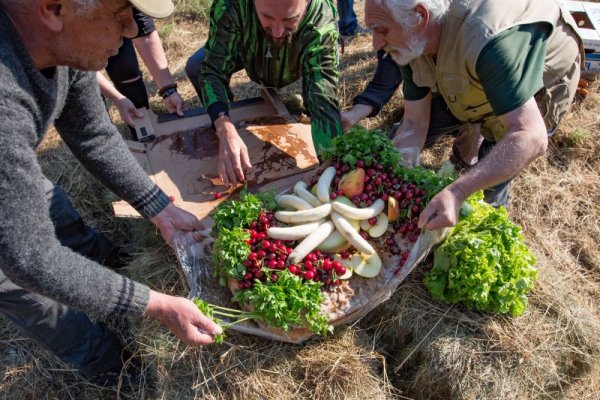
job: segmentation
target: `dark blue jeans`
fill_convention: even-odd
[[[197,95],[201,98],[201,88],[199,78],[201,67],[205,57],[206,52],[205,47],[201,47],[191,56],[187,60],[185,68],[186,74],[196,91]],[[233,72],[241,71],[244,67],[243,62],[240,57],[237,57],[235,67]],[[231,93],[229,93],[230,100],[233,97]]]
[[[340,35],[345,36],[350,36],[356,34],[358,27],[358,23],[357,16],[353,8],[354,0],[337,0],[337,8],[339,16],[338,27]]]
[[[65,362],[76,365],[84,375],[93,376],[116,367],[121,363],[121,354],[123,347],[117,336],[102,323],[92,322],[85,313],[73,309],[46,297],[22,288],[10,281],[0,269],[0,313],[19,327],[23,334]],[[63,190],[46,180],[45,187],[51,217],[54,223],[56,234],[62,244],[87,257],[101,263],[112,258],[116,248],[103,234],[85,225]]]

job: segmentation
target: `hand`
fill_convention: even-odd
[[[197,241],[203,240],[204,236],[199,231],[203,230],[203,225],[194,215],[170,203],[168,206],[155,216],[151,220],[159,229],[166,243],[173,248],[184,247]]]
[[[182,297],[177,297],[171,296],[154,291],[151,291],[149,301],[145,315],[157,320],[167,327],[180,339],[187,345],[205,345],[213,343],[215,335],[222,333],[222,329],[210,319],[201,313],[193,302]]]
[[[348,110],[341,113],[341,117],[343,132],[350,128],[361,120],[365,118],[371,114],[373,107],[369,105],[361,104],[356,104]]]
[[[235,185],[239,179],[240,183],[245,180],[243,169],[249,169],[251,166],[246,146],[228,117],[222,117],[215,121],[216,134],[220,141],[219,148],[218,172],[220,177],[226,186]]]
[[[167,109],[170,113],[176,112],[178,116],[184,116],[183,111],[187,109],[187,106],[182,98],[179,93],[175,92],[169,96],[164,99],[165,105]]]
[[[113,100],[114,103],[118,110],[122,120],[126,123],[133,128],[135,124],[134,122],[134,118],[143,118],[143,113],[136,108],[132,101],[127,98],[123,96],[121,98]]]
[[[450,227],[456,225],[461,206],[466,197],[463,191],[456,186],[450,185],[434,196],[426,207],[421,213],[419,218],[418,225],[419,229],[425,229],[434,230],[446,227]]]

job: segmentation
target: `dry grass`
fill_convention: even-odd
[[[422,283],[422,276],[430,266],[429,259],[406,280],[392,298],[356,324],[339,330],[329,339],[312,341],[300,347],[233,333],[222,346],[191,348],[182,345],[160,325],[146,320],[136,327],[137,348],[147,366],[147,378],[156,382],[139,390],[133,397],[143,399],[383,399],[400,398],[435,399],[596,399],[600,390],[600,128],[599,124],[600,96],[596,83],[587,99],[572,110],[553,139],[547,154],[521,173],[513,184],[510,217],[523,226],[525,237],[538,258],[540,277],[530,299],[529,311],[521,318],[510,318],[468,311],[460,306],[447,306],[434,303]],[[65,188],[86,220],[118,241],[130,242],[137,256],[125,273],[162,291],[183,296],[187,290],[174,256],[146,221],[117,219],[111,216],[110,195],[81,168],[52,132],[38,153],[46,174]],[[74,370],[51,357],[18,334],[9,323],[3,322],[0,329],[0,399],[91,399],[123,397],[117,393],[101,390],[83,381]],[[159,23],[165,48],[182,93],[193,107],[198,100],[183,71],[187,56],[205,40],[206,28],[201,15],[187,14]],[[374,67],[374,56],[368,36],[351,42],[342,59],[340,101],[345,108],[364,86]],[[376,119],[365,121],[367,127],[388,129],[398,118],[402,99],[398,94]],[[259,88],[239,72],[233,79],[234,91],[239,98],[257,95]],[[423,154],[425,164],[435,167],[448,158],[448,139]],[[282,91],[284,98],[300,91],[298,83]],[[155,96],[152,107],[160,111],[163,105]],[[110,110],[114,121],[125,130],[114,110]],[[156,93],[154,83],[148,81],[149,92]]]

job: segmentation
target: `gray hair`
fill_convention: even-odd
[[[421,20],[421,15],[414,12],[414,9],[419,3],[426,7],[429,12],[430,20],[437,23],[441,22],[447,14],[450,6],[450,0],[376,0],[375,2],[380,4],[391,13],[395,21],[403,26],[415,27]]]

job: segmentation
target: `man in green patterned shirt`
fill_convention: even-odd
[[[246,147],[228,116],[229,108],[228,103],[233,96],[229,87],[229,82],[232,74],[244,67],[250,79],[267,87],[282,88],[302,78],[303,99],[310,115],[313,141],[317,151],[328,145],[332,137],[342,133],[339,106],[336,96],[336,89],[338,77],[338,33],[336,27],[337,11],[330,0],[215,0],[211,8],[209,37],[205,45],[189,58],[186,67],[186,72],[208,112],[220,141],[218,171],[226,186],[244,180],[244,170],[251,167]]]

